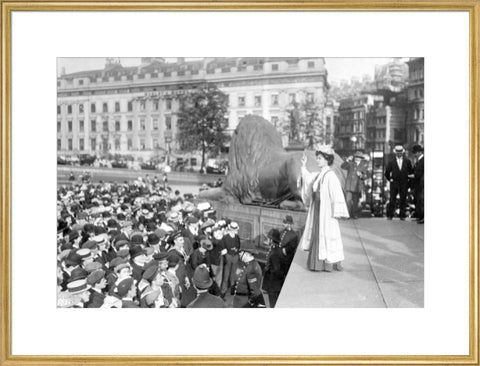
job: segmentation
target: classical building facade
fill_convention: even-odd
[[[424,64],[424,58],[412,58],[407,62],[409,66],[409,81],[407,91],[407,143],[409,148],[416,144],[424,145]]]
[[[323,109],[326,103],[326,93],[328,86],[324,58],[206,58],[194,61],[186,61],[180,58],[174,63],[167,63],[163,58],[143,58],[138,67],[123,67],[116,59],[108,59],[104,69],[87,71],[61,75],[57,81],[57,149],[59,154],[125,154],[147,158],[156,152],[169,151],[176,148],[178,98],[181,94],[193,92],[198,89],[213,84],[229,96],[228,122],[230,132],[234,131],[242,117],[248,114],[260,115],[269,121],[283,133],[290,112],[296,103],[308,100],[313,101]],[[333,115],[321,114],[326,123],[331,123]]]

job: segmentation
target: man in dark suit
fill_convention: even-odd
[[[413,174],[409,175],[412,180],[412,187],[414,192],[415,204],[415,215],[417,219],[418,224],[424,224],[424,150],[422,146],[418,145],[413,145],[412,151],[416,158],[416,162],[413,169]]]
[[[353,157],[349,157],[341,166],[342,169],[347,170],[347,175],[345,185],[345,189],[346,201],[351,218],[356,219],[359,212],[358,205],[362,190],[363,190],[363,180],[365,180],[367,167],[362,153],[358,151]]]
[[[269,248],[269,251],[267,255],[267,262],[265,266],[265,271],[262,284],[262,289],[268,293],[269,303],[270,307],[274,308],[285,280],[288,271],[286,259],[286,255],[284,254],[280,245],[281,237],[280,232],[276,229],[271,229],[267,235]]]
[[[259,264],[255,259],[252,251],[244,249],[239,254],[239,266],[235,273],[236,277],[233,306],[235,308],[266,308],[261,289],[262,275],[262,270]]]
[[[405,220],[406,214],[406,199],[408,187],[408,180],[409,176],[413,171],[411,161],[404,156],[405,149],[401,145],[397,145],[394,150],[395,156],[387,165],[385,173],[385,177],[390,183],[390,199],[387,210],[387,219],[391,220],[393,218],[396,207],[396,198],[398,194],[400,197],[400,212],[399,216],[401,220]]]
[[[287,215],[283,221],[284,227],[280,234],[280,247],[285,257],[286,268],[287,273],[296,252],[299,240],[297,233],[292,229],[293,223],[293,218],[291,215]]]

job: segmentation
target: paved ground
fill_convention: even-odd
[[[325,308],[416,308],[424,306],[424,225],[420,225],[413,221],[387,220],[383,218],[366,218],[362,219],[341,221],[341,230],[345,253],[344,272],[311,272],[306,267],[308,253],[298,249],[276,306],[283,308],[295,307],[316,308],[320,307]]]

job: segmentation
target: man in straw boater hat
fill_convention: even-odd
[[[386,167],[385,176],[390,183],[390,199],[387,208],[387,219],[392,220],[396,209],[397,195],[399,195],[400,201],[400,209],[399,216],[401,220],[405,220],[406,216],[406,199],[407,195],[409,174],[413,172],[411,161],[404,156],[405,150],[403,146],[399,145],[394,147],[395,159],[390,160]]]
[[[358,203],[363,189],[363,182],[366,178],[367,174],[366,173],[367,167],[363,154],[359,151],[357,151],[352,158],[351,155],[346,161],[342,163],[341,168],[347,171],[347,175],[345,184],[346,200],[351,219],[356,219],[359,213]]]

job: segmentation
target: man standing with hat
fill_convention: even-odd
[[[411,161],[404,156],[405,149],[401,145],[397,145],[394,149],[395,157],[387,165],[385,173],[385,177],[390,183],[390,198],[387,210],[387,219],[392,220],[396,207],[396,198],[398,194],[400,198],[400,211],[399,216],[401,220],[405,220],[406,214],[406,199],[408,187],[408,180],[409,176],[413,171]]]
[[[274,308],[282,287],[288,271],[286,257],[280,245],[281,236],[279,231],[276,229],[271,229],[267,235],[269,248],[269,251],[267,255],[267,262],[265,268],[265,273],[263,278],[262,289],[268,293],[270,307]]]
[[[187,308],[225,308],[226,306],[225,302],[219,297],[211,294],[209,292],[210,287],[213,285],[213,281],[210,275],[209,268],[204,264],[200,264],[195,270],[193,277],[193,283],[195,288],[197,292],[197,297],[191,302],[187,305]]]
[[[349,213],[352,219],[356,219],[359,213],[358,203],[364,186],[363,182],[366,178],[367,165],[361,152],[357,151],[353,157],[349,157],[341,166],[342,169],[347,170],[347,175],[345,183],[346,201]]]
[[[293,229],[292,227],[294,223],[292,215],[287,215],[283,221],[284,228],[280,234],[280,245],[282,252],[286,258],[286,267],[287,273],[294,256],[295,255],[299,240],[297,233]]]
[[[416,162],[413,169],[413,173],[408,177],[412,178],[412,187],[414,192],[415,200],[415,215],[417,219],[418,224],[424,224],[424,148],[419,145],[413,145],[412,151],[416,158]]]
[[[236,281],[234,289],[234,293],[233,308],[266,308],[261,289],[262,275],[262,271],[260,266],[253,256],[253,251],[245,249],[239,253],[239,259],[240,259],[238,268],[236,272]]]
[[[240,247],[240,239],[238,235],[239,227],[237,223],[232,221],[228,226],[226,236],[225,234],[222,240],[224,245],[224,250],[226,253],[224,257],[225,261],[221,290],[222,298],[224,298],[228,289],[232,287],[234,283],[235,274],[238,264],[239,258],[238,254]]]

